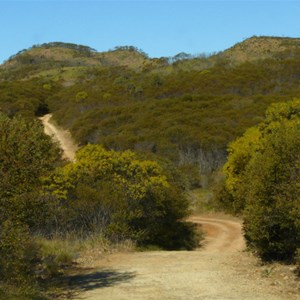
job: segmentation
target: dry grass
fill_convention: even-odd
[[[188,195],[187,195],[190,201],[191,205],[191,209],[193,213],[197,215],[200,214],[211,212],[215,211],[215,206],[213,201],[214,197],[213,192],[209,189],[201,188],[200,188],[189,191]]]

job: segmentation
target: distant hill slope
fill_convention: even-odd
[[[140,71],[144,69],[156,67],[166,63],[165,60],[151,59],[142,51],[132,46],[117,47],[112,50],[104,52],[99,52],[87,46],[58,42],[54,42],[35,46],[25,49],[10,57],[4,64],[0,66],[0,78],[11,79],[31,78],[33,76],[47,76],[56,74],[55,70],[62,70],[62,68],[73,68],[72,74],[77,77],[79,72],[74,72],[74,68],[109,67],[120,66],[126,67],[133,70]],[[44,72],[51,70],[53,72]]]
[[[232,47],[219,54],[220,56],[228,59],[235,62],[241,63],[247,61],[252,61],[266,59],[281,59],[292,58],[296,56],[300,57],[300,38],[275,37],[271,37],[261,36],[260,37],[254,36],[242,42],[238,43]]]
[[[263,36],[259,37],[254,36],[241,42],[226,50],[210,56],[201,55],[196,57],[188,55],[175,55],[174,58],[150,58],[141,50],[132,46],[128,46],[116,47],[115,49],[103,52],[98,52],[94,49],[87,46],[73,44],[69,43],[55,42],[34,46],[28,49],[24,49],[15,55],[11,56],[4,64],[0,66],[0,78],[11,79],[31,78],[33,76],[44,76],[57,78],[59,70],[67,73],[59,77],[79,77],[82,70],[98,67],[125,67],[137,71],[152,71],[165,74],[178,70],[201,70],[210,68],[225,61],[236,64],[267,59],[284,59],[300,57],[300,38],[266,37]]]
[[[175,59],[171,59],[172,65],[167,68],[172,71],[180,69],[181,70],[201,70],[208,69],[216,65],[232,64],[236,65],[247,62],[253,62],[261,60],[270,59],[282,60],[291,59],[298,57],[300,57],[300,38],[274,37],[258,36],[254,36],[236,44],[230,48],[215,54],[209,55],[189,56],[182,56],[182,59],[176,59],[178,55],[174,57]]]
[[[47,63],[51,64],[60,63],[60,66],[89,66],[112,65],[128,66],[129,67],[136,68],[142,66],[145,62],[151,60],[142,51],[132,46],[117,47],[113,50],[105,52],[99,52],[87,46],[78,45],[74,44],[57,42],[49,43],[23,50],[9,58],[7,62],[5,62],[3,66],[8,68],[20,64],[40,64]]]

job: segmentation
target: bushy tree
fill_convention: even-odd
[[[58,162],[60,151],[52,142],[50,138],[44,134],[42,125],[38,121],[28,122],[23,119],[18,117],[11,119],[0,113],[0,210],[0,220],[13,217],[18,219],[20,216],[25,223],[28,221],[28,225],[32,225],[33,217],[36,216],[35,222],[39,220],[40,214],[43,209],[39,202],[39,197],[36,191],[41,183],[40,178],[46,175],[48,171],[52,170]],[[25,214],[29,217],[24,218]]]
[[[267,111],[265,120],[256,127],[249,129],[243,136],[230,145],[228,161],[224,169],[226,177],[225,189],[230,198],[233,209],[244,213],[244,229],[247,242],[252,247],[265,259],[292,259],[300,245],[300,228],[299,224],[300,214],[300,157],[299,153],[300,143],[300,99],[285,103],[273,104]]]
[[[81,228],[88,231],[95,230],[96,225],[112,239],[119,239],[130,238],[136,240],[141,244],[148,243],[160,243],[167,247],[176,242],[171,241],[169,227],[180,222],[188,213],[188,204],[180,190],[171,186],[159,165],[155,162],[138,160],[134,153],[129,151],[123,152],[108,151],[98,145],[88,145],[78,151],[75,162],[58,169],[48,180],[48,189],[58,198],[65,202],[66,214],[67,214],[65,228]],[[162,235],[168,236],[163,243],[158,237]],[[172,233],[172,239],[176,239],[176,234]]]
[[[242,137],[231,143],[228,148],[228,159],[223,169],[226,177],[225,187],[227,194],[227,198],[231,198],[231,202],[225,203],[230,206],[233,211],[237,213],[242,211],[245,205],[244,194],[244,178],[247,164],[248,164],[252,157],[253,153],[255,153],[260,147],[262,135],[258,127],[251,127],[246,131]]]
[[[299,153],[300,145],[300,120],[295,121],[285,121],[275,124],[264,140],[262,146],[263,150],[254,153],[251,160],[247,166],[244,179],[244,196],[246,202],[244,216],[244,223],[245,235],[249,245],[254,247],[263,258],[268,259],[288,259],[294,256],[298,247],[300,247],[300,228],[299,224],[300,216],[300,157]]]
[[[38,263],[39,250],[32,235],[32,231],[36,228],[42,229],[39,225],[47,220],[48,209],[45,199],[41,198],[41,183],[40,178],[53,169],[59,160],[60,152],[57,147],[53,144],[50,138],[43,133],[43,127],[38,121],[28,122],[18,117],[11,119],[4,114],[0,114],[0,270],[0,281],[4,281],[10,284],[27,285],[33,283],[35,278],[35,271]]]
[[[34,185],[38,184],[40,177],[50,170],[54,168],[60,153],[57,147],[54,146],[50,138],[44,134],[42,125],[37,121],[31,122],[27,122],[21,118],[15,118],[11,119],[0,113],[0,198],[8,197],[30,191]]]

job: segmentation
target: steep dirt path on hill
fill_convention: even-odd
[[[191,221],[202,224],[207,236],[203,247],[195,251],[162,251],[144,252],[116,253],[95,261],[85,262],[86,272],[70,276],[70,288],[76,295],[75,299],[89,300],[108,299],[116,300],[127,299],[144,300],[153,299],[218,299],[222,300],[231,299],[242,300],[247,299],[274,300],[299,299],[295,289],[290,289],[277,282],[276,278],[270,277],[264,267],[259,266],[257,260],[247,252],[243,251],[245,246],[241,231],[241,223],[236,219],[214,215],[216,216],[191,217]]]
[[[75,157],[75,154],[78,148],[74,141],[73,140],[69,131],[63,129],[49,122],[52,116],[52,114],[47,114],[40,118],[42,122],[44,127],[44,131],[45,133],[53,138],[53,140],[58,142],[63,151],[63,157],[69,160],[73,161]]]

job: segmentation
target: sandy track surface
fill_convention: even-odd
[[[203,244],[201,249],[202,253],[208,252],[209,253],[235,252],[241,251],[245,249],[245,242],[243,237],[241,233],[242,231],[242,226],[240,222],[236,220],[220,219],[215,218],[211,217],[198,217],[194,216],[189,218],[189,222],[190,221],[194,223],[201,224],[203,229],[206,233],[206,238]]]
[[[42,121],[44,128],[44,132],[48,135],[52,137],[54,141],[58,142],[63,151],[63,158],[73,161],[75,157],[75,154],[78,148],[74,141],[73,140],[69,131],[63,129],[49,122],[52,116],[52,114],[47,114],[40,118],[38,118]]]
[[[284,287],[273,278],[264,276],[264,271],[255,258],[243,250],[245,246],[241,231],[241,223],[236,220],[218,216],[207,216],[205,217],[191,217],[191,221],[202,224],[204,229],[207,233],[207,237],[202,248],[195,251],[162,251],[144,252],[116,253],[92,263],[91,268],[84,273],[75,275],[70,278],[71,288],[77,295],[75,299],[95,300],[100,299],[110,299],[114,300],[123,299],[204,299],[235,299],[239,300],[248,299],[275,300],[300,299],[294,290]]]

